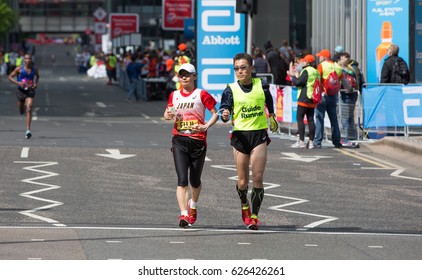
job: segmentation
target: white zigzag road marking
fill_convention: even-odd
[[[344,154],[372,164],[377,166],[379,167],[361,167],[361,169],[383,169],[387,170],[389,169],[396,170],[390,174],[390,176],[400,178],[414,180],[418,181],[422,181],[422,179],[421,178],[411,177],[402,175],[400,174],[407,170],[406,169],[395,164],[388,162],[385,161],[372,156],[366,155],[359,152],[353,151],[348,151],[340,150],[339,152],[343,153]]]
[[[35,214],[37,211],[43,210],[50,209],[57,206],[63,205],[63,203],[56,201],[43,198],[33,195],[35,194],[60,188],[60,186],[38,182],[40,180],[59,175],[58,173],[50,172],[37,169],[58,164],[57,162],[44,162],[22,161],[16,161],[13,163],[24,164],[36,164],[36,165],[24,167],[21,169],[29,170],[35,172],[46,174],[41,176],[25,179],[21,182],[47,187],[40,189],[23,193],[19,195],[27,198],[48,203],[47,205],[19,212],[21,214],[40,220],[50,223],[54,225],[63,227],[64,225],[53,219],[48,218]]]
[[[293,200],[293,202],[268,207],[268,209],[278,211],[296,214],[315,217],[321,218],[323,219],[304,226],[304,228],[314,228],[321,225],[338,219],[338,218],[332,216],[328,216],[312,213],[303,212],[284,209],[285,208],[291,206],[300,204],[308,202],[308,200],[297,198],[270,194],[266,192],[265,195],[266,196],[290,200]],[[227,170],[236,171],[235,165],[211,165],[211,167],[216,168]],[[281,187],[281,185],[279,184],[263,182],[265,190]],[[237,181],[238,177],[237,176],[228,177],[229,180]],[[249,173],[251,174],[251,170]]]

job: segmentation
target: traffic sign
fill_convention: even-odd
[[[101,7],[100,7],[96,9],[93,14],[95,21],[100,21],[98,22],[104,21],[107,15],[106,11]]]

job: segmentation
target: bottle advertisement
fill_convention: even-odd
[[[399,54],[409,65],[409,32],[410,28],[409,23],[409,0],[393,0],[389,1],[383,0],[367,0],[367,67],[366,71],[367,75],[367,83],[380,83],[381,70],[385,60],[388,56],[387,52],[388,48],[391,44],[395,44],[399,46]]]

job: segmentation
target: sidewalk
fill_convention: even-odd
[[[398,160],[402,162],[410,164],[417,167],[419,169],[422,165],[422,136],[414,136],[406,138],[404,137],[396,137],[388,136],[376,141],[366,145],[367,148],[374,152],[384,156]]]
[[[405,138],[407,137],[391,137],[387,136],[382,139],[379,140],[370,144],[370,146],[379,146],[390,147],[396,149],[400,151],[411,153],[416,156],[422,156],[422,136],[416,136]]]
[[[422,136],[413,136],[409,137],[397,136],[387,136],[379,140],[375,140],[372,142],[368,142],[364,144],[367,147],[374,152],[390,157],[397,158],[407,162],[415,164],[422,167]],[[280,131],[287,134],[289,133],[289,129],[286,123],[281,123],[280,127]],[[290,128],[293,135],[297,132],[297,126],[293,123]]]

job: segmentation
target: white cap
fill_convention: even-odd
[[[184,70],[190,73],[196,73],[196,69],[195,68],[192,64],[188,63],[185,63],[180,66],[182,67],[180,67],[178,72],[180,73],[180,71]]]

